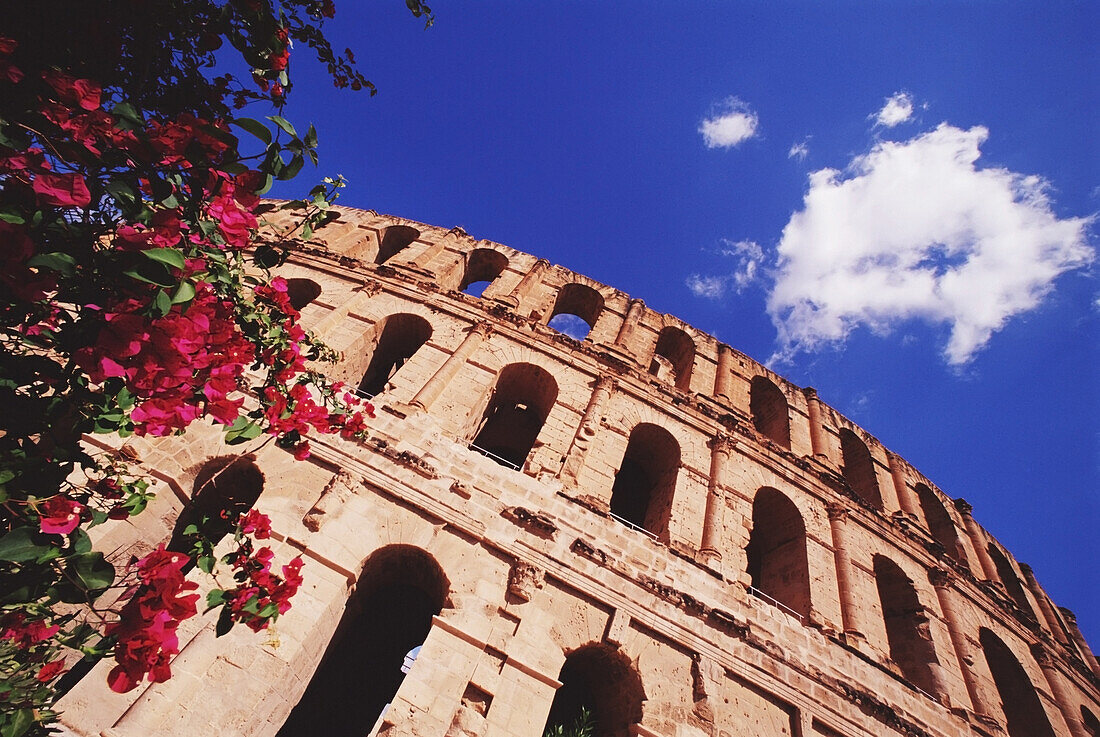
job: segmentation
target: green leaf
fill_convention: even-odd
[[[23,562],[36,560],[54,547],[39,533],[35,531],[30,527],[17,527],[0,538],[0,560],[15,562]]]
[[[304,160],[303,156],[299,153],[294,155],[289,163],[284,166],[280,171],[277,176],[279,180],[283,181],[291,179],[296,176],[303,166]]]
[[[143,125],[144,121],[142,117],[130,103],[120,102],[114,105],[111,112],[116,118],[120,118],[134,125],[139,127]]]
[[[270,120],[276,124],[280,128],[294,138],[298,138],[296,131],[291,123],[281,116],[265,116]]]
[[[174,248],[167,247],[150,249],[140,252],[150,259],[167,265],[176,268],[183,269],[186,263],[184,254],[179,250]]]
[[[154,305],[161,317],[165,315],[171,310],[172,301],[165,290],[162,289],[158,291],[154,300]]]
[[[228,444],[239,444],[258,437],[262,431],[261,427],[250,420],[246,416],[241,416],[236,419],[226,432],[225,441]]]
[[[200,569],[202,571],[207,574],[211,574],[217,559],[211,555],[204,555],[198,557],[196,560],[196,564]]]
[[[216,629],[216,636],[220,637],[228,633],[233,628],[234,624],[232,617],[232,611],[228,608],[223,608],[217,622]]]
[[[71,540],[72,552],[78,555],[82,555],[91,551],[91,541],[89,536],[86,531],[78,526],[73,532]]]
[[[12,212],[4,211],[0,211],[0,220],[15,224],[21,224],[25,223],[25,219],[20,215]]]
[[[33,267],[44,267],[60,273],[66,276],[70,276],[75,273],[76,263],[75,259],[69,254],[61,252],[46,253],[38,254],[32,257],[27,261],[27,265]]]
[[[13,470],[9,469],[2,469],[0,472],[0,486],[7,483],[15,478],[17,474]]]
[[[74,577],[85,590],[94,592],[104,589],[111,585],[115,579],[115,569],[104,557],[101,552],[91,552],[72,557],[66,570],[69,576]]]
[[[0,736],[5,737],[20,737],[27,732],[30,727],[35,723],[34,711],[31,709],[19,709],[11,713],[7,720],[7,723],[0,726]]]
[[[140,263],[134,267],[123,272],[127,276],[140,281],[163,287],[175,287],[179,280],[169,273],[165,265],[148,260]]]
[[[207,593],[206,602],[208,609],[212,609],[216,607],[224,604],[231,600],[226,591],[219,589],[214,589]]]
[[[178,304],[190,302],[196,296],[196,290],[193,283],[189,281],[182,281],[171,299],[171,304]]]
[[[309,148],[316,148],[318,141],[317,133],[314,126],[310,124],[309,128],[303,140],[304,145]]]
[[[252,118],[241,117],[232,120],[231,123],[251,134],[262,141],[266,145],[270,144],[272,140],[271,132],[266,125]]]
[[[265,179],[264,184],[261,188],[256,194],[261,196],[265,194],[269,191],[272,186],[274,179],[270,174],[265,174]]]
[[[119,179],[113,179],[106,184],[105,189],[117,202],[124,206],[131,205],[137,202],[137,194],[129,184]]]

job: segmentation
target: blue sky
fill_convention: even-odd
[[[1100,302],[1095,257],[1100,170],[1097,144],[1100,64],[1094,32],[1100,25],[1100,5],[1080,3],[744,3],[688,2],[434,3],[437,23],[427,31],[395,0],[369,4],[344,1],[328,29],[336,45],[352,47],[377,96],[336,91],[301,51],[293,59],[289,119],[318,125],[322,157],[317,177],[342,173],[350,182],[340,202],[469,232],[551,260],[624,291],[727,342],[823,397],[921,470],[949,495],[969,499],[979,522],[1033,569],[1057,603],[1075,610],[1087,638],[1100,650],[1100,518]],[[276,196],[301,195],[308,170],[294,186],[275,189]]]

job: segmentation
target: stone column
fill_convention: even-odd
[[[539,259],[530,270],[523,276],[521,280],[511,291],[508,295],[498,299],[508,304],[514,308],[518,307],[520,303],[540,280],[542,276],[549,267],[549,262],[544,259]]]
[[[940,608],[943,614],[955,654],[960,667],[962,677],[973,711],[979,714],[988,715],[987,710],[981,699],[981,694],[976,677],[971,667],[974,659],[965,634],[960,625],[951,588],[954,580],[951,573],[942,568],[931,568],[929,572],[929,579],[935,589]]]
[[[842,623],[845,636],[856,641],[848,643],[855,645],[860,641],[866,640],[862,624],[862,611],[861,602],[857,600],[852,578],[853,566],[848,549],[846,525],[849,510],[840,504],[829,503],[827,509],[833,546],[838,588],[841,603]]]
[[[717,372],[715,378],[715,384],[714,391],[716,398],[723,401],[727,404],[732,404],[731,388],[732,378],[733,350],[727,345],[719,342],[718,347]]]
[[[1048,598],[1039,585],[1030,566],[1025,563],[1019,563],[1026,584],[1034,596],[1039,605],[1040,610],[1048,628],[1059,643],[1068,647],[1070,643],[1064,628],[1054,612]]]
[[[730,459],[737,442],[730,436],[720,432],[707,442],[712,451],[703,529],[699,554],[705,564],[713,566],[722,562],[721,542],[723,536],[725,499],[722,488],[725,484]]]
[[[824,429],[822,425],[822,414],[817,393],[814,388],[807,387],[802,390],[806,398],[812,452],[815,457],[826,458],[829,456],[826,451]]]
[[[914,491],[909,486],[905,478],[903,461],[900,457],[887,449],[887,456],[892,479],[895,487],[900,509],[914,520],[918,520],[922,518],[918,511],[920,507]]]
[[[417,393],[411,401],[411,405],[420,409],[427,411],[449,383],[451,382],[468,359],[484,341],[491,331],[491,324],[487,322],[481,322],[472,326],[469,332],[458,347]]]
[[[638,298],[634,298],[630,300],[626,314],[616,336],[614,345],[628,351],[627,343],[632,336],[645,308],[645,304],[643,300]]]
[[[583,416],[562,468],[561,475],[563,482],[569,486],[576,486],[590,447],[591,440],[596,434],[604,407],[616,386],[615,380],[608,375],[601,375],[597,379]]]
[[[1076,645],[1085,661],[1089,666],[1093,673],[1100,677],[1100,665],[1078,627],[1076,616],[1071,610],[1059,606],[1059,610],[1062,614],[1066,622],[1070,637]]]
[[[1033,656],[1040,667],[1051,694],[1057,706],[1073,737],[1093,737],[1086,729],[1080,718],[1080,712],[1073,708],[1073,702],[1069,699],[1063,686],[1062,678],[1051,655],[1041,643],[1034,643],[1030,648]]]
[[[954,501],[957,510],[962,514],[966,531],[978,557],[986,580],[997,583],[1001,583],[995,564],[988,551],[988,545],[984,540],[981,530],[972,516],[972,506],[965,499],[959,498]]]

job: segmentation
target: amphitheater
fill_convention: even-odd
[[[97,546],[122,559],[168,541],[198,513],[255,506],[272,517],[277,563],[300,553],[306,560],[304,586],[273,632],[255,636],[242,627],[216,639],[212,615],[186,622],[172,680],[119,695],[106,689],[104,661],[61,701],[66,734],[141,737],[152,735],[538,737],[551,725],[570,725],[584,706],[592,712],[598,737],[819,737],[1100,735],[1100,669],[1069,611],[1053,605],[1032,574],[977,523],[964,499],[954,499],[807,388],[797,387],[745,355],[626,294],[541,259],[465,233],[343,207],[308,242],[294,241],[291,259],[282,269],[305,324],[343,355],[330,374],[375,397],[369,441],[316,438],[312,458],[299,462],[270,443],[227,447],[212,426],[174,438],[130,438],[100,444],[139,462],[157,481],[157,498],[145,515],[101,529]],[[589,332],[581,341],[555,329],[563,314],[581,319]],[[271,212],[275,232],[287,222]]]

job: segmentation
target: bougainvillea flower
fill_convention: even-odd
[[[40,203],[48,205],[82,207],[87,207],[91,201],[91,196],[84,179],[80,174],[74,172],[61,174],[45,173],[38,173],[32,185]]]
[[[40,531],[49,534],[61,534],[66,535],[72,532],[80,522],[83,506],[79,503],[59,495],[47,500],[40,510]]]

